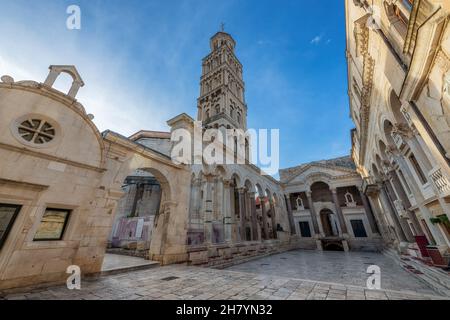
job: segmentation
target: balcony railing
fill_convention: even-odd
[[[439,196],[445,197],[450,196],[450,178],[446,172],[440,167],[435,167],[430,171],[429,176]]]

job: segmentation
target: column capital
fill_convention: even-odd
[[[229,179],[231,180],[224,179],[223,182],[224,186],[228,188],[229,187],[233,186],[233,180]]]

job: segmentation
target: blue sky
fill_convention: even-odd
[[[133,0],[129,1],[115,0],[58,1],[54,0],[0,0],[0,29],[10,31],[0,38],[0,75],[9,74],[17,80],[29,79],[44,82],[50,64],[75,64],[87,85],[81,89],[77,98],[94,117],[100,130],[111,129],[127,136],[141,129],[156,130],[167,130],[166,121],[179,113],[186,112],[195,118],[202,58],[209,53],[209,38],[218,30],[222,21],[226,29],[237,41],[236,53],[243,65],[248,109],[248,124],[250,128],[280,128],[280,167],[288,167],[311,161],[346,155],[350,152],[350,130],[353,126],[349,117],[345,54],[345,25],[344,2],[337,0],[262,0],[184,0]],[[82,30],[68,30],[66,26],[66,7],[72,4],[80,5],[82,12]],[[67,79],[62,79],[56,87],[67,90]]]

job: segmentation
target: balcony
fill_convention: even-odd
[[[450,178],[446,172],[440,167],[435,167],[429,172],[429,176],[432,183],[437,193],[440,197],[449,197],[450,195]]]
[[[379,187],[374,177],[370,176],[363,178],[362,188],[364,193],[367,195],[373,194],[377,194],[379,189]]]

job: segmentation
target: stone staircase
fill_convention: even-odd
[[[391,258],[403,268],[419,279],[427,284],[431,288],[438,293],[446,297],[450,297],[450,272],[445,271],[439,268],[427,264],[426,261],[421,261],[420,259],[413,257],[409,255],[400,255],[396,250],[392,249],[387,249],[383,251],[383,254]]]
[[[267,241],[263,243],[250,243],[243,245],[236,244],[238,245],[226,246],[228,245],[205,248],[204,249],[198,248],[189,253],[189,258],[188,265],[192,265],[206,267],[210,267],[219,269],[223,269],[234,265],[244,263],[256,259],[276,254],[295,249],[297,249],[297,243],[285,242],[274,240],[272,241]]]

